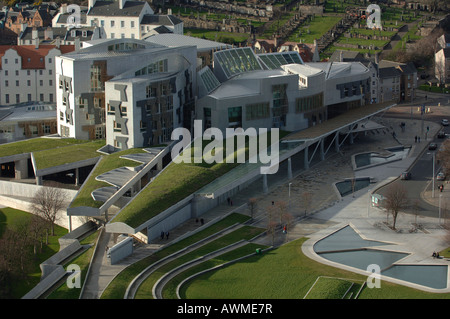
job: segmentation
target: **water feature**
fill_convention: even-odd
[[[369,186],[371,181],[372,180],[368,177],[364,177],[366,178],[357,178],[353,181],[354,180],[349,179],[339,182],[338,181],[335,185],[337,189],[341,196],[346,196],[352,194],[352,193]]]
[[[365,271],[369,265],[376,264],[380,266],[381,275],[401,280],[436,289],[443,289],[447,288],[448,276],[448,265],[426,265],[422,264],[410,265],[395,264],[395,263],[408,256],[408,253],[383,250],[383,246],[390,245],[389,243],[364,239],[349,225],[314,243],[314,251],[320,256],[328,260]]]
[[[398,147],[387,148],[382,152],[370,152],[366,153],[356,154],[353,157],[354,168],[359,169],[363,168],[387,163],[403,159],[410,153],[411,147],[398,146]]]

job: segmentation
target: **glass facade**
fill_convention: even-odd
[[[278,53],[275,53],[259,54],[258,57],[263,63],[267,69],[280,69],[282,65],[291,64],[295,63],[298,64],[303,64],[303,62],[298,52],[282,52]]]
[[[228,79],[235,75],[246,72],[250,71],[259,70],[263,69],[256,56],[251,48],[245,47],[247,48],[238,48],[220,51],[216,52],[214,55],[214,63],[219,63]]]

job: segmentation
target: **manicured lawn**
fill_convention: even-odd
[[[85,251],[80,255],[74,259],[66,263],[64,266],[65,270],[69,265],[74,264],[80,267],[81,273],[80,288],[75,287],[69,288],[65,282],[59,287],[52,292],[46,299],[79,299],[80,295],[83,284],[86,278],[87,271],[93,254],[95,249],[95,244],[100,231],[97,231],[92,234],[80,242],[81,245],[93,245]]]
[[[159,260],[195,243],[220,231],[228,227],[237,223],[242,223],[248,220],[250,217],[240,214],[234,213],[215,223],[201,231],[161,250],[146,258],[129,266],[117,275],[104,291],[100,299],[122,299],[128,286],[137,275],[146,268]]]
[[[301,251],[301,247],[306,239],[301,238],[268,252],[248,258],[243,262],[239,262],[225,268],[205,274],[197,278],[183,288],[180,297],[188,299],[242,299],[302,299],[313,285],[319,276],[342,278],[358,283],[365,281],[367,277],[319,263],[306,257]],[[450,294],[437,294],[429,293],[403,286],[381,281],[381,288],[364,288],[358,298],[365,299],[414,299],[418,298],[449,299]]]
[[[201,38],[209,40],[214,41],[231,44],[236,43],[241,43],[245,41],[249,38],[249,34],[235,33],[220,31],[202,29],[186,28],[184,30],[184,34],[189,36]]]
[[[32,270],[26,274],[25,279],[19,280],[13,284],[12,298],[19,299],[33,288],[40,281],[41,275],[40,263],[46,260],[59,251],[60,247],[58,240],[60,236],[66,235],[68,230],[55,224],[55,236],[49,236],[49,244],[43,246],[42,252],[40,253],[33,259]],[[0,208],[0,236],[2,236],[5,230],[8,228],[14,229],[14,227],[20,225],[29,221],[32,215],[23,211],[10,208]]]
[[[58,147],[67,146],[75,144],[87,143],[88,141],[69,138],[66,139],[40,138],[32,139],[21,141],[0,145],[0,156],[2,157],[19,154],[35,152],[43,150],[53,149]]]
[[[343,18],[339,16],[315,16],[311,22],[306,22],[301,26],[293,32],[289,39],[289,41],[299,42],[301,40],[302,43],[314,43],[314,40],[320,38]]]
[[[319,277],[312,288],[308,293],[305,298],[308,299],[342,299],[348,290],[349,290],[353,283],[351,281],[339,279],[340,278]]]
[[[152,289],[155,284],[163,275],[179,266],[183,265],[185,263],[218,250],[241,240],[248,240],[262,233],[264,229],[248,226],[244,226],[228,234],[227,234],[209,243],[204,245],[193,251],[181,256],[159,268],[154,272],[142,283],[137,292],[135,298],[138,299],[145,299],[152,298]]]
[[[264,249],[269,248],[264,246],[253,243],[250,243],[246,245],[236,249],[213,258],[212,258],[181,273],[176,276],[166,284],[163,291],[163,295],[164,299],[177,299],[176,290],[178,285],[185,279],[193,275],[208,269],[233,261],[242,257],[250,255],[255,253],[257,248]]]
[[[131,154],[142,153],[146,152],[141,149],[137,148],[123,151],[103,156],[93,172],[91,173],[90,178],[85,181],[82,187],[72,203],[70,207],[78,207],[83,206],[94,207],[98,208],[104,203],[100,201],[94,201],[91,195],[92,191],[102,187],[111,186],[107,183],[98,181],[94,178],[102,174],[110,171],[116,168],[125,167],[123,166],[134,167],[138,166],[142,164],[131,160],[125,159],[120,158],[120,156]]]
[[[58,147],[52,149],[35,152],[34,153],[36,164],[38,170],[65,164],[84,160],[96,157],[100,157],[102,155],[96,151],[105,145],[105,140],[96,140],[94,141],[90,141],[86,143],[72,145],[68,146]]]
[[[419,85],[419,89],[424,91],[436,93],[443,93],[447,94],[450,92],[450,88],[443,88],[435,86],[431,86],[423,84],[425,85]]]

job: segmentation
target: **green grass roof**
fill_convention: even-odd
[[[60,139],[48,138],[34,138],[36,139],[31,139],[0,145],[0,157],[4,157],[9,156],[46,150],[76,144],[80,144],[90,142],[86,140],[81,140],[69,138]]]
[[[104,155],[88,179],[84,183],[82,187],[70,206],[71,208],[83,206],[98,208],[104,203],[100,201],[96,201],[92,198],[91,194],[94,190],[111,185],[105,182],[97,181],[95,178],[100,175],[110,171],[114,169],[126,166],[129,167],[135,167],[141,164],[135,161],[130,160],[126,159],[121,159],[120,156],[131,154],[142,153],[146,152],[143,149],[137,148],[135,149],[125,150],[108,155]]]
[[[101,156],[101,153],[96,151],[105,145],[105,140],[96,140],[85,143],[69,145],[59,146],[55,148],[41,151],[34,152],[34,156],[36,164],[38,170],[57,166],[69,163],[72,163]]]

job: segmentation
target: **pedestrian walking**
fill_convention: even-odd
[[[415,143],[417,143],[418,138],[419,137],[415,136]]]
[[[229,196],[227,199],[228,205],[230,205],[231,200]]]
[[[230,205],[233,206],[233,202],[230,198]]]
[[[168,241],[169,236],[169,232],[167,230],[166,234],[166,238]]]
[[[161,231],[160,237],[162,238],[160,239],[164,239],[164,234],[165,236],[164,231]]]
[[[420,136],[418,136],[418,143],[420,143]]]
[[[204,225],[204,219],[202,217],[201,219],[200,222],[201,220],[201,225]]]

